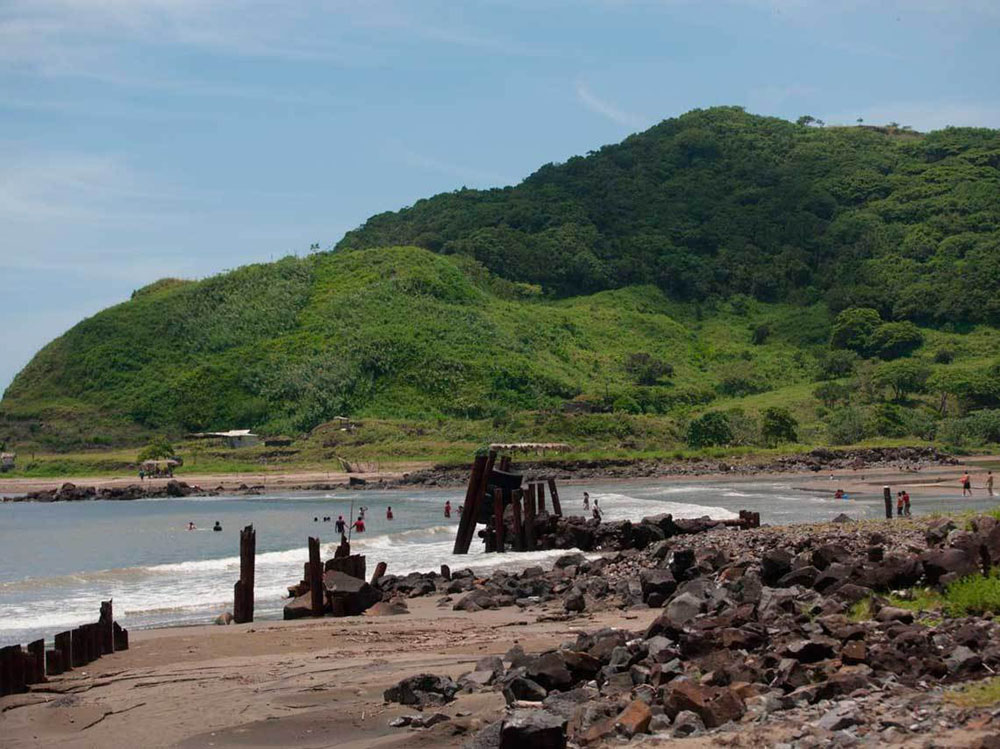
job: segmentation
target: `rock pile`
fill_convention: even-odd
[[[737,724],[762,724],[788,717],[797,722],[797,745],[884,743],[939,729],[942,715],[960,713],[960,708],[927,699],[946,685],[987,677],[1000,669],[1000,625],[989,616],[931,617],[889,604],[887,591],[918,585],[939,586],[1000,561],[1000,523],[984,515],[959,528],[950,520],[847,523],[735,531],[719,528],[700,534],[679,535],[654,543],[643,552],[625,551],[610,559],[588,560],[581,554],[563,556],[552,571],[526,570],[518,575],[498,574],[488,581],[454,573],[450,585],[464,594],[454,607],[472,609],[560,597],[570,613],[602,601],[620,606],[655,606],[663,611],[643,633],[609,629],[579,635],[552,651],[529,655],[516,646],[501,658],[485,658],[457,682],[463,690],[498,690],[509,705],[508,715],[474,739],[475,747],[588,745],[650,732],[685,737]]]

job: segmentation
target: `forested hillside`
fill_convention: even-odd
[[[674,298],[696,301],[742,293],[761,300],[807,304],[825,300],[835,312],[851,306],[873,307],[884,317],[932,324],[1000,321],[1000,131],[962,128],[921,135],[895,128],[817,128],[748,114],[738,108],[713,108],[667,120],[645,132],[560,165],[547,164],[516,187],[486,191],[464,190],[436,196],[397,213],[379,214],[339,242],[342,249],[407,243],[447,254],[469,255],[506,278],[540,284],[548,291],[562,296],[638,284],[655,284]]]
[[[63,449],[140,443],[153,434],[242,427],[301,436],[341,414],[379,425],[371,439],[389,442],[405,432],[410,455],[421,434],[436,445],[493,438],[564,439],[590,450],[648,451],[680,446],[770,446],[789,441],[842,444],[872,439],[942,439],[959,445],[1000,441],[1000,231],[1000,132],[956,128],[924,135],[891,128],[814,128],[720,108],[690,113],[563,165],[546,165],[515,188],[442,194],[395,213],[380,214],[346,235],[334,251],[251,266],[198,282],[165,279],[135,292],[132,299],[85,320],[41,350],[7,390],[0,405],[0,443]],[[319,429],[320,440],[345,440]]]

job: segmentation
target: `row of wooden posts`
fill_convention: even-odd
[[[493,488],[493,535],[487,537],[487,551],[503,552],[505,548],[503,513],[505,499],[509,499],[512,509],[514,538],[510,539],[512,548],[517,551],[530,551],[535,549],[537,544],[535,522],[537,515],[546,512],[546,484],[549,489],[553,514],[561,517],[562,511],[555,479],[550,478],[545,481],[530,482],[522,488],[509,490],[509,497],[505,497],[505,489]],[[495,467],[501,472],[508,472],[512,466],[510,456],[502,456],[497,466],[497,451],[491,450],[485,454],[476,456],[472,468],[453,550],[455,554],[468,554],[480,512],[480,504],[485,499],[490,476]]]
[[[58,675],[87,665],[104,655],[129,649],[128,631],[114,621],[112,601],[101,602],[99,621],[54,635],[54,649],[46,650],[44,638],[28,643],[26,650],[19,644],[0,648],[0,696],[27,692],[29,685],[47,682],[47,676]]]

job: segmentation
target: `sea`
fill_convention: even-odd
[[[322,518],[350,517],[366,506],[367,531],[352,536],[352,552],[366,555],[369,573],[383,560],[391,574],[438,570],[440,565],[484,571],[499,568],[514,570],[555,559],[565,551],[485,554],[477,537],[468,556],[451,555],[459,514],[446,519],[442,508],[449,499],[456,511],[464,496],[463,489],[386,491],[276,492],[253,496],[228,496],[61,503],[0,503],[0,645],[23,643],[96,620],[101,600],[113,599],[116,619],[130,629],[210,623],[221,613],[232,609],[233,586],[239,576],[239,530],[252,523],[257,541],[255,606],[257,619],[279,619],[287,599],[287,587],[301,580],[309,536],[320,537],[324,557],[332,556],[337,540],[333,523]],[[842,513],[858,518],[883,516],[883,501],[877,494],[837,501],[831,491],[812,491],[796,488],[794,478],[786,480],[742,479],[722,482],[646,480],[564,485],[559,488],[564,514],[583,514],[582,495],[585,490],[599,502],[606,520],[637,519],[653,514],[672,513],[675,518],[735,518],[741,508],[759,512],[763,523],[778,524],[827,521]],[[970,502],[942,489],[942,495],[914,497],[914,513],[994,507],[995,503],[981,496]],[[395,518],[386,520],[386,508],[391,507]],[[224,530],[211,530],[217,521]]]

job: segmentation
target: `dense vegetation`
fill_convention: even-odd
[[[164,280],[136,291],[131,300],[87,319],[41,350],[0,401],[0,436],[14,445],[61,449],[145,443],[154,435],[176,436],[192,430],[252,427],[270,434],[306,435],[338,457],[372,444],[397,457],[437,455],[493,437],[567,440],[583,449],[638,452],[866,441],[941,439],[958,446],[1000,441],[1000,301],[1000,132],[954,128],[924,136],[881,128],[813,128],[722,108],[690,113],[564,165],[547,165],[515,188],[439,195],[398,213],[377,216],[344,238],[335,251],[247,267],[199,282]],[[323,425],[341,414],[362,421],[350,434]]]

